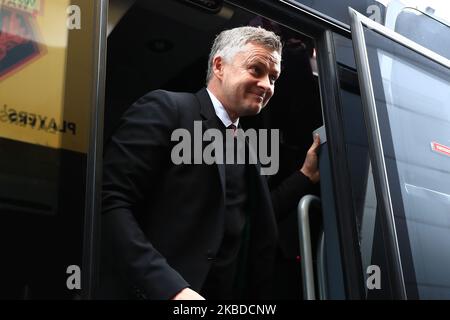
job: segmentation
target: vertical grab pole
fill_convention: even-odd
[[[320,204],[320,200],[317,196],[309,195],[305,195],[300,201],[297,210],[298,217],[299,241],[301,260],[301,268],[303,283],[303,288],[304,298],[307,300],[316,300],[314,276],[313,259],[311,240],[310,220],[309,218],[310,208],[312,204]]]

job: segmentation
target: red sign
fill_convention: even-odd
[[[436,142],[431,142],[431,146],[433,151],[441,153],[445,155],[450,156],[450,147],[440,144]]]
[[[34,17],[29,13],[12,9],[2,5],[0,12],[0,80],[6,75],[22,67],[28,62],[39,56],[40,52],[37,37],[37,33],[35,29],[33,21]]]

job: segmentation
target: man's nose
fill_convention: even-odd
[[[270,81],[269,76],[267,76],[260,79],[259,84],[260,87],[264,88],[265,93],[266,92],[271,91],[272,87],[272,85]]]

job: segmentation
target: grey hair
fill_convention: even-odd
[[[243,50],[245,45],[250,42],[255,43],[271,50],[277,51],[281,56],[282,44],[279,36],[278,36],[273,32],[260,27],[244,26],[222,31],[215,39],[210,52],[208,62],[208,66],[206,80],[206,84],[208,84],[212,76],[212,64],[214,57],[218,55],[224,58],[224,60],[228,62],[232,60],[235,54]]]

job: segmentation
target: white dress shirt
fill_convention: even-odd
[[[237,129],[238,127],[239,122],[239,118],[234,122],[232,122],[226,110],[222,104],[208,88],[207,91],[212,101],[215,111],[216,114],[227,129],[231,124],[234,124]]]

